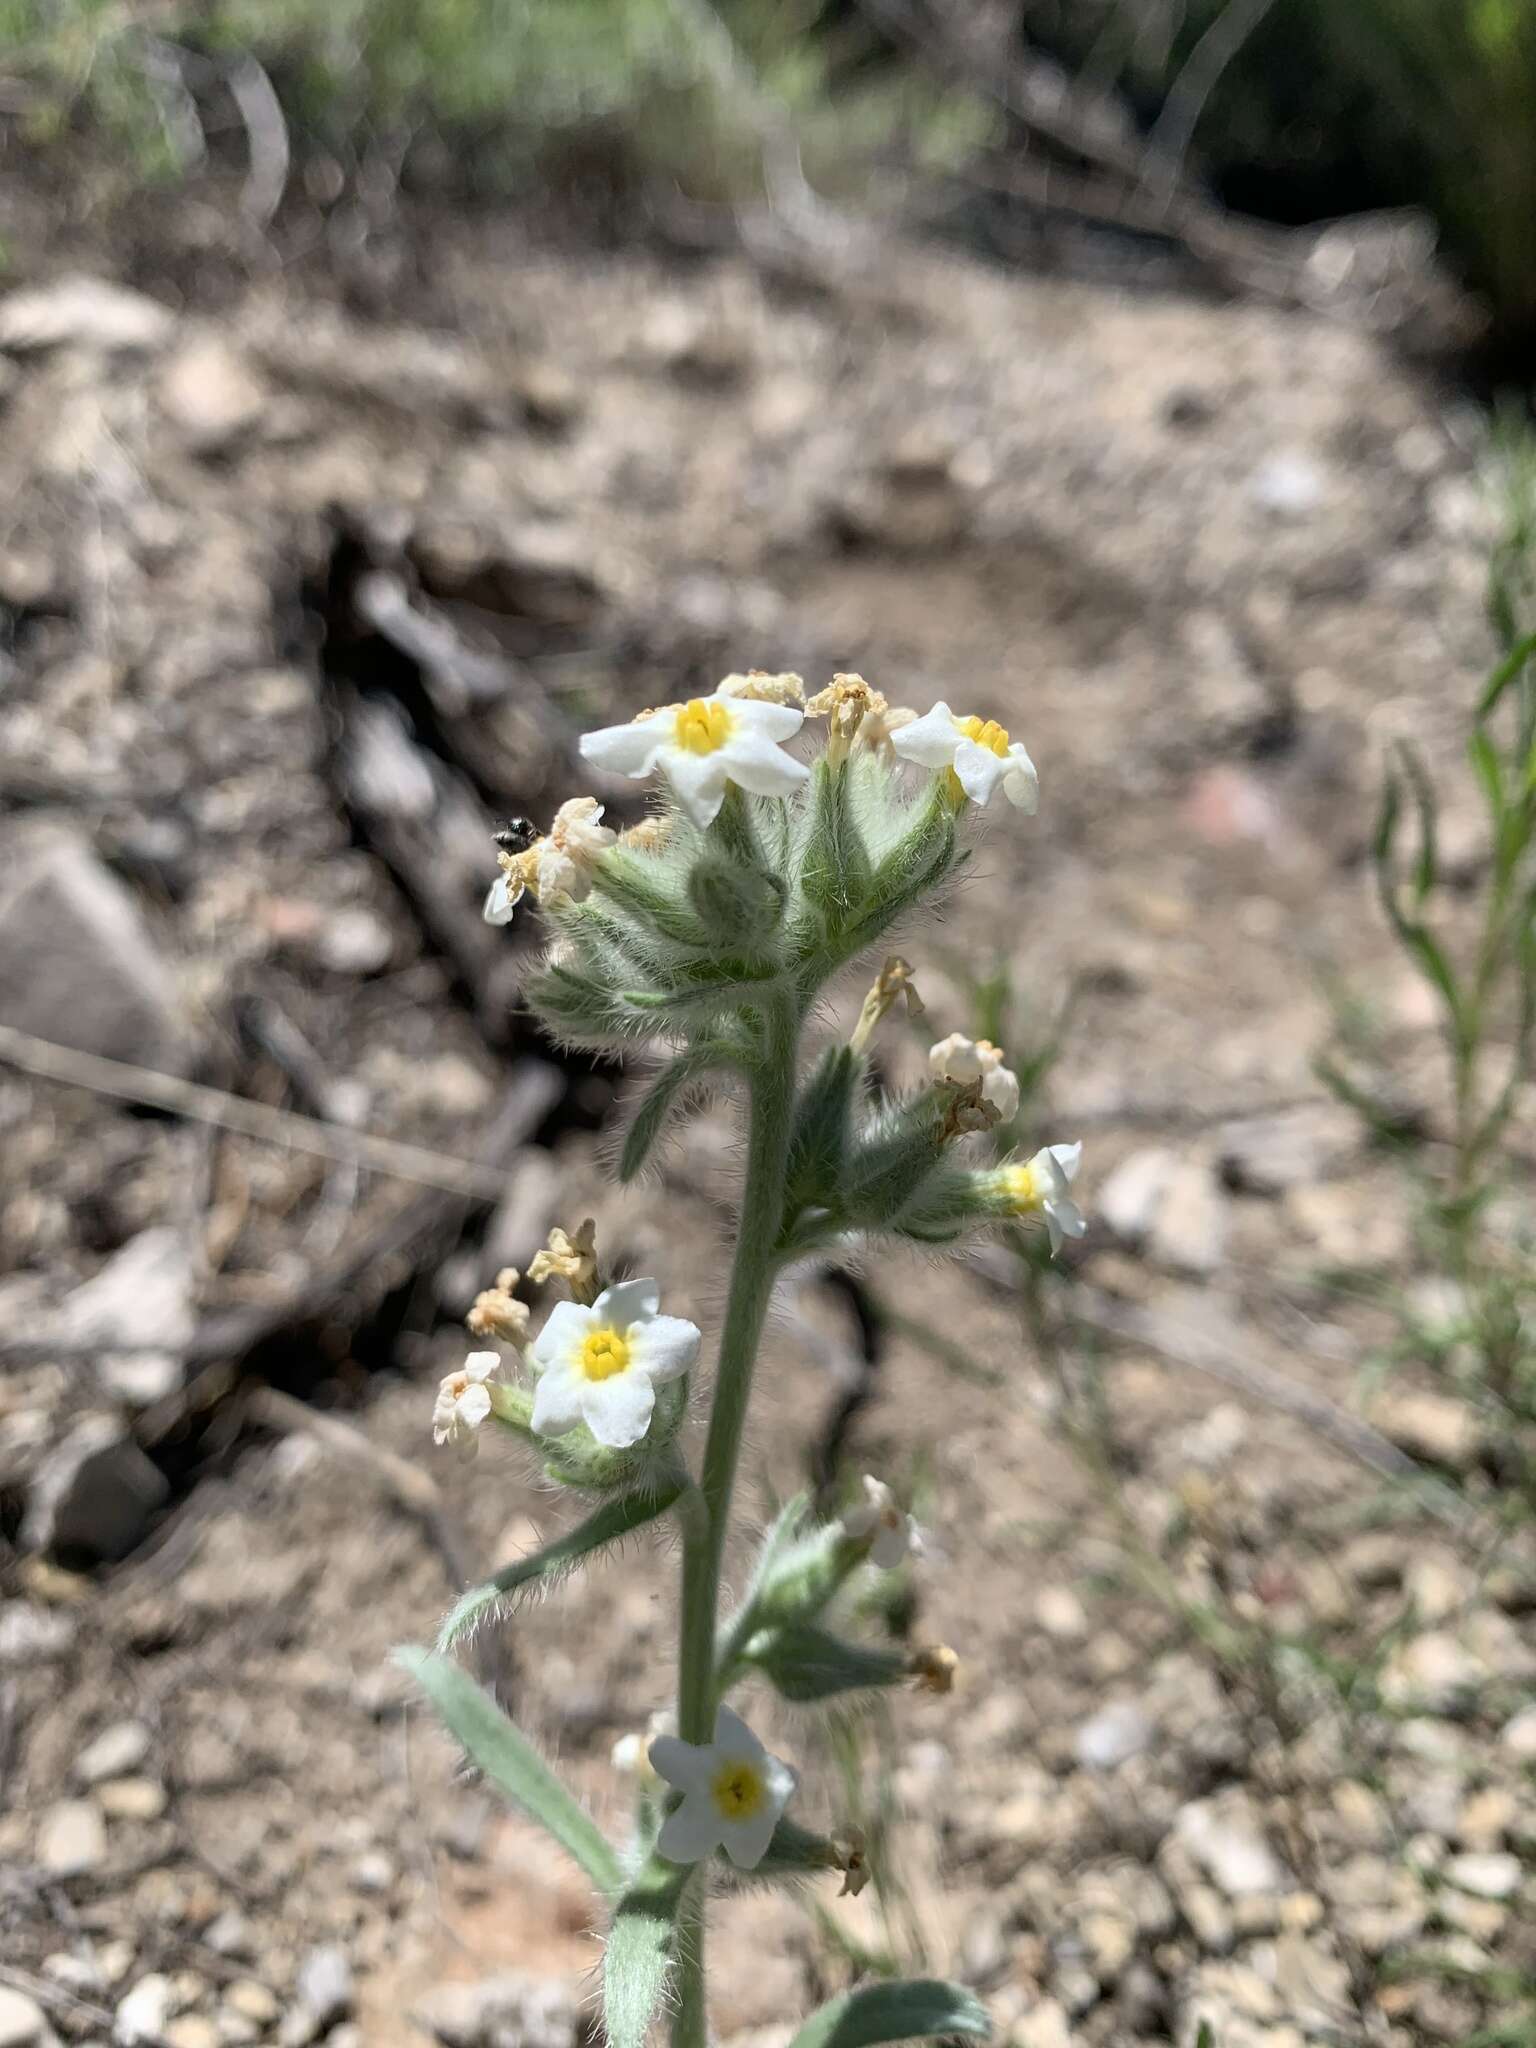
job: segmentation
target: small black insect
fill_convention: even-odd
[[[501,851],[510,854],[517,854],[527,850],[539,836],[536,828],[530,819],[524,816],[514,816],[503,821],[494,835],[494,842]]]

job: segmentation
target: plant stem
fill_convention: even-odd
[[[749,1144],[739,1223],[697,1506],[684,1520],[678,1719],[681,1739],[700,1746],[712,1740],[717,1697],[715,1647],[720,1576],[736,1471],[756,1357],[772,1286],[784,1199],[799,1022],[798,1007],[780,997],[766,1013],[767,1055],[750,1080]],[[705,1889],[702,1882],[685,1902],[678,1921],[673,2048],[707,2048],[703,1952]]]

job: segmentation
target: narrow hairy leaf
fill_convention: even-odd
[[[622,1183],[631,1182],[642,1169],[681,1092],[710,1068],[714,1061],[692,1050],[673,1059],[662,1069],[642,1096],[626,1133],[620,1157],[618,1176]]]
[[[445,1654],[461,1641],[500,1600],[520,1589],[563,1573],[584,1557],[619,1540],[670,1510],[688,1481],[681,1473],[652,1487],[607,1501],[588,1519],[533,1554],[515,1561],[487,1582],[466,1592],[449,1612],[440,1629],[437,1644],[438,1654]]]
[[[603,1972],[604,2025],[611,2048],[640,2048],[663,2000],[675,1955],[677,1913],[690,1869],[653,1857],[618,1901],[607,1939]]]
[[[963,1986],[937,1980],[904,1980],[867,1985],[824,2004],[795,2034],[789,2048],[878,2048],[878,2044],[925,2037],[966,2036],[985,2039],[991,2027],[981,2003]]]
[[[412,1646],[395,1651],[395,1661],[418,1683],[476,1764],[514,1803],[539,1824],[566,1850],[601,1891],[616,1892],[623,1878],[616,1855],[594,1822],[519,1730],[480,1686],[452,1661]]]

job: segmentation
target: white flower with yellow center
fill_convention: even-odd
[[[1004,1055],[998,1047],[986,1040],[974,1041],[959,1033],[954,1033],[930,1047],[929,1062],[933,1081],[967,1086],[980,1081],[981,1100],[995,1111],[997,1121],[1008,1122],[1017,1114],[1020,1102],[1019,1084],[1014,1073],[1004,1065]]]
[[[492,1386],[503,1381],[503,1360],[494,1350],[469,1353],[461,1369],[442,1378],[433,1411],[433,1437],[438,1446],[451,1445],[461,1458],[473,1458],[478,1448],[478,1431],[493,1410]]]
[[[1078,1171],[1082,1150],[1081,1143],[1043,1147],[1027,1163],[1000,1168],[998,1182],[1007,1205],[1014,1214],[1043,1214],[1049,1232],[1051,1252],[1054,1257],[1065,1238],[1082,1238],[1088,1225],[1076,1203],[1070,1197],[1069,1188]]]
[[[754,1869],[765,1854],[779,1819],[796,1787],[796,1774],[788,1765],[768,1754],[753,1733],[728,1706],[718,1707],[712,1743],[698,1746],[664,1735],[650,1744],[650,1762],[661,1777],[684,1795],[681,1802],[666,1818],[657,1841],[658,1852],[669,1861],[691,1865],[718,1848],[740,1869]]]
[[[597,1442],[612,1448],[628,1448],[643,1439],[650,1425],[657,1385],[678,1378],[691,1368],[699,1351],[700,1331],[691,1321],[658,1314],[659,1292],[654,1280],[640,1279],[609,1287],[590,1305],[573,1301],[556,1304],[530,1353],[540,1373],[531,1419],[534,1432],[557,1437],[585,1422]]]
[[[580,743],[581,756],[598,768],[640,779],[658,769],[665,774],[681,807],[697,827],[706,828],[719,811],[730,782],[761,796],[787,796],[808,779],[809,769],[782,752],[782,744],[799,732],[805,714],[796,706],[727,695],[717,690],[712,696],[662,708],[633,722],[584,735]]]
[[[900,757],[935,771],[951,771],[959,792],[984,806],[1000,783],[1010,804],[1032,815],[1038,803],[1038,775],[1023,744],[1011,741],[1008,731],[994,720],[956,716],[942,700],[922,717],[890,734],[890,745]]]
[[[915,1520],[898,1506],[889,1487],[869,1474],[863,1477],[864,1502],[844,1511],[841,1517],[842,1531],[852,1542],[869,1542],[869,1560],[882,1569],[895,1569],[910,1556],[921,1553],[922,1539]]]

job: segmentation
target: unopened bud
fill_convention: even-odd
[[[959,1667],[959,1658],[954,1650],[945,1645],[932,1645],[914,1652],[907,1662],[906,1671],[921,1688],[938,1695],[947,1695],[953,1691]]]
[[[904,1001],[909,1016],[923,1014],[924,1005],[912,979],[912,969],[906,961],[898,956],[890,956],[885,962],[864,1001],[850,1044],[855,1053],[862,1053],[879,1024],[898,1001]]]

